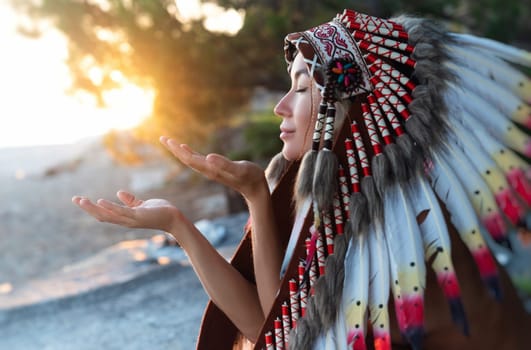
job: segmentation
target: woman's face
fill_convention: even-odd
[[[292,161],[299,159],[303,156],[306,151],[310,149],[315,118],[320,100],[320,94],[318,89],[310,76],[306,65],[301,54],[297,54],[292,64],[290,73],[291,81],[291,88],[283,97],[274,108],[275,114],[282,118],[282,122],[280,126],[280,138],[283,142],[283,146],[282,153],[285,159]]]

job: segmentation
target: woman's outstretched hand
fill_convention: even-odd
[[[140,200],[130,193],[125,191],[118,191],[117,196],[122,205],[104,199],[100,199],[95,203],[84,197],[76,196],[72,197],[72,202],[77,205],[86,212],[101,222],[106,222],[132,228],[140,228],[153,229],[171,232],[184,220],[186,220],[180,211],[168,201],[161,199]]]
[[[160,142],[174,155],[184,164],[208,178],[228,187],[242,194],[245,199],[252,202],[258,196],[268,192],[268,188],[263,169],[256,164],[248,161],[232,161],[218,154],[213,154],[204,155],[194,151],[187,144],[179,144],[175,140],[164,136],[160,138]]]

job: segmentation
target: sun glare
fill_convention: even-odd
[[[72,143],[84,138],[103,134],[113,129],[126,129],[136,126],[152,113],[155,91],[148,87],[142,87],[132,84],[120,71],[112,71],[110,77],[122,87],[105,92],[103,98],[106,108],[99,108],[94,97],[81,93],[72,96],[65,93],[72,81],[66,62],[68,55],[67,38],[50,24],[39,39],[31,39],[23,36],[15,30],[20,17],[7,3],[0,2],[0,108],[0,147]],[[176,0],[167,10],[183,22],[202,19],[207,30],[235,35],[242,27],[245,13],[234,9],[226,9],[214,3],[195,0]],[[93,62],[87,61],[86,66],[89,79],[98,86],[104,78],[104,73],[100,68],[93,66]],[[116,41],[116,34],[102,29],[97,34],[100,39],[110,42]],[[107,0],[90,0],[105,9],[109,5]],[[132,50],[126,44],[119,47],[124,52]]]
[[[185,23],[191,20],[196,20],[203,19],[203,24],[208,31],[226,33],[230,35],[235,35],[242,28],[246,11],[231,9],[226,9],[212,2],[203,2],[199,0],[175,0],[176,12],[175,14],[178,19]]]
[[[67,39],[57,30],[50,26],[39,39],[27,38],[16,32],[17,14],[6,4],[0,1],[0,77],[0,147],[14,147],[18,146],[73,143],[83,138],[100,135],[112,129],[127,129],[135,126],[151,114],[155,93],[153,89],[141,87],[133,84],[119,71],[112,72],[111,78],[122,86],[121,88],[108,91],[102,95],[106,108],[99,108],[94,97],[81,94],[72,96],[65,93],[71,84],[70,72],[65,62],[68,56]],[[100,68],[90,68],[89,77],[95,83],[102,80],[103,74]]]

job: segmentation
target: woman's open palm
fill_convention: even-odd
[[[125,191],[118,191],[117,196],[122,203],[121,205],[104,199],[100,199],[95,203],[86,198],[78,196],[73,197],[72,201],[86,212],[100,221],[116,224],[127,227],[134,228],[156,229],[168,232],[180,221],[186,220],[180,211],[168,201],[163,199],[158,199],[140,200],[130,193]]]
[[[160,141],[164,146],[184,164],[194,170],[200,173],[209,179],[215,181],[236,191],[243,195],[248,200],[252,200],[255,195],[262,190],[267,189],[267,184],[263,169],[253,162],[247,161],[232,161],[221,155],[212,153],[207,155],[200,154],[184,144],[178,144],[175,140],[165,137],[161,137]]]

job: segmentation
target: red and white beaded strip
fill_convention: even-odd
[[[359,47],[364,50],[368,51],[379,56],[381,56],[397,62],[403,64],[410,66],[411,68],[415,68],[416,62],[411,58],[409,56],[380,46],[363,40],[359,40],[361,41],[357,41]]]
[[[334,196],[333,201],[334,219],[336,231],[337,235],[341,235],[344,234],[344,228],[343,223],[344,223],[342,210],[341,203],[338,193],[335,193]],[[332,246],[332,252],[329,252],[329,254],[333,254],[333,244]]]
[[[373,119],[371,112],[367,103],[362,103],[361,105],[363,118],[369,137],[375,156],[382,153],[382,149],[378,135],[378,131]]]
[[[368,23],[352,22],[348,20],[343,24],[349,29],[362,31],[374,34],[381,36],[385,36],[393,38],[404,42],[408,42],[408,35],[405,31],[390,29],[384,27],[378,26]]]
[[[360,184],[358,172],[358,167],[352,140],[346,137],[345,141],[345,145],[348,164],[349,170],[351,187],[351,191],[354,193],[360,192]]]
[[[371,171],[368,157],[365,148],[362,137],[357,124],[355,120],[351,124],[351,128],[352,134],[354,138],[354,143],[356,147],[358,154],[359,159],[361,168],[364,176],[371,176]]]
[[[299,290],[299,286],[296,280],[294,279],[290,279],[289,282],[289,296],[290,302],[291,324],[291,328],[295,328],[297,321],[300,316],[300,306],[299,299],[300,295]]]
[[[325,234],[326,247],[327,253],[328,255],[333,254],[334,248],[334,234],[332,226],[332,219],[329,213],[325,212],[324,214],[323,212],[323,223]],[[335,207],[337,199],[337,193],[334,197],[333,205]]]
[[[380,91],[376,90],[373,92],[378,104],[382,110],[386,119],[388,120],[396,135],[399,136],[405,133],[400,122],[394,112],[394,111],[388,101]]]
[[[375,121],[378,126],[380,134],[383,140],[386,145],[393,143],[393,139],[385,121],[385,118],[380,109],[377,102],[375,97],[372,95],[368,95],[367,98],[370,107],[371,113]]]
[[[318,266],[319,276],[320,276],[324,275],[325,271],[325,262],[326,258],[325,253],[325,246],[324,242],[323,237],[320,231],[318,231],[318,235],[316,243],[317,264]]]
[[[284,348],[287,350],[288,346],[289,334],[292,328],[291,327],[291,323],[289,310],[287,302],[285,302],[281,305],[282,325],[282,329]]]
[[[354,30],[352,34],[356,40],[360,40],[368,42],[384,47],[395,50],[403,51],[409,54],[412,54],[414,50],[414,47],[404,42],[399,41],[387,38],[369,33],[359,30]]]
[[[273,333],[271,332],[267,332],[265,335],[266,350],[275,350],[275,346],[273,340]]]
[[[386,28],[390,30],[395,30],[404,31],[403,26],[395,22],[385,19],[360,13],[346,8],[340,16],[340,18],[349,20],[353,22],[368,24],[374,25],[374,26]]]
[[[274,340],[276,350],[283,350],[285,349],[283,336],[283,332],[282,323],[281,319],[277,317],[274,321],[274,332],[275,342]]]
[[[315,257],[311,257],[309,269],[309,291],[310,295],[313,295],[313,287],[317,279],[317,266]],[[306,247],[306,252],[307,256],[312,253],[310,252],[312,251],[311,247],[312,243],[310,238],[305,239]]]
[[[334,124],[336,111],[334,106],[333,103],[329,103],[328,108],[326,114],[326,118],[324,134],[324,138],[323,149],[326,150],[331,150],[332,148],[334,133]]]
[[[349,219],[349,214],[350,194],[349,192],[347,179],[346,177],[344,168],[340,165],[339,168],[338,172],[339,182],[339,188],[341,196],[341,203],[343,204],[343,208],[345,212],[345,221]],[[352,148],[352,143],[350,140],[351,144],[351,150]]]
[[[321,103],[319,107],[319,109],[315,124],[314,131],[312,139],[312,150],[317,151],[319,148],[322,130],[324,125],[326,114],[327,105],[325,103]]]
[[[377,56],[371,53],[369,53],[364,56],[364,58],[369,65],[374,65],[384,72],[392,78],[399,82],[401,85],[405,87],[411,92],[415,89],[416,85],[404,74],[394,67],[378,58]]]
[[[374,85],[375,89],[374,92],[376,96],[376,91],[380,92],[394,109],[401,115],[404,120],[407,120],[411,115],[408,109],[402,102],[398,96],[392,91],[380,80],[376,76],[371,77],[371,81]]]
[[[299,284],[300,302],[300,311],[301,317],[305,316],[307,302],[308,292],[308,287],[304,283],[305,267],[303,262],[300,262],[298,266],[298,280]]]
[[[398,82],[392,78],[380,69],[378,69],[375,65],[371,65],[370,69],[374,76],[388,87],[393,91],[407,104],[411,103],[413,99],[406,89]]]

